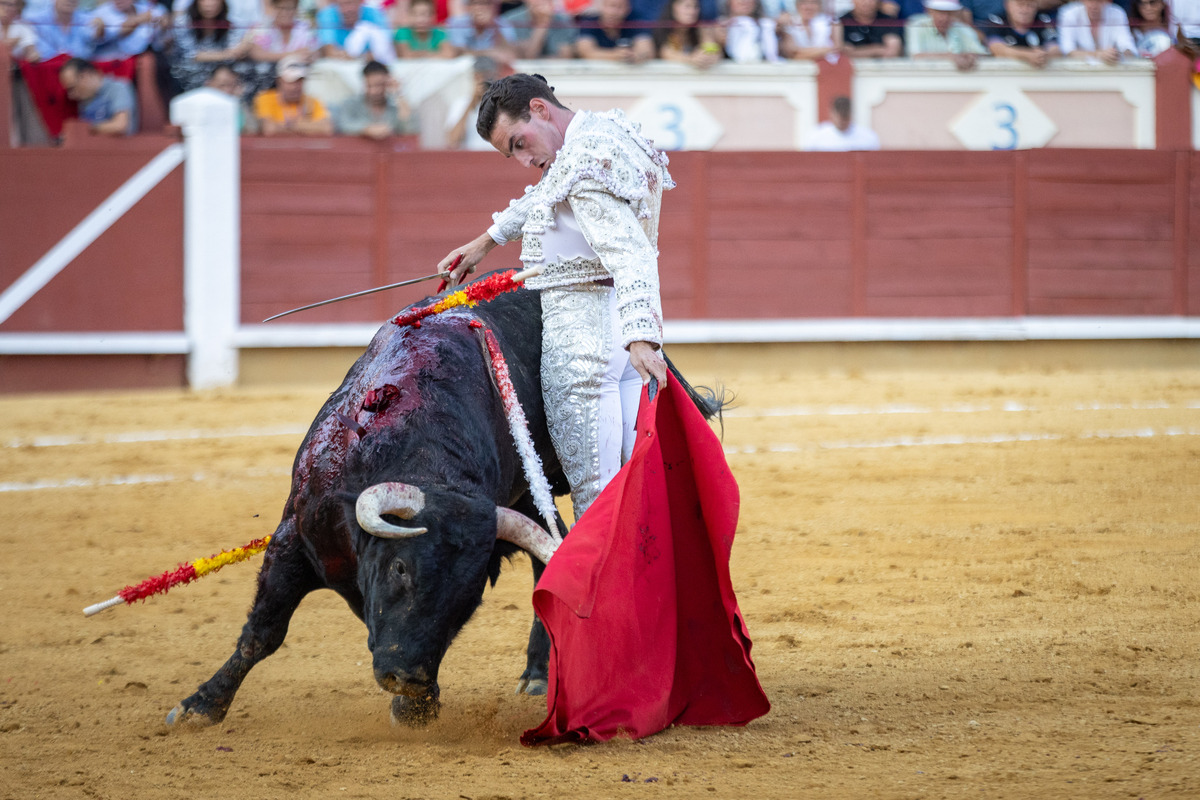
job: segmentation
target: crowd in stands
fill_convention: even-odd
[[[247,131],[326,134],[335,131],[371,137],[416,131],[415,117],[402,98],[387,66],[398,59],[477,56],[484,72],[517,59],[537,58],[603,60],[634,64],[657,58],[704,70],[724,60],[745,63],[852,58],[943,59],[969,71],[985,58],[1017,59],[1037,69],[1060,57],[1106,64],[1156,56],[1172,46],[1200,55],[1200,0],[709,0],[267,0],[0,0],[0,39],[9,49],[53,137],[73,108],[99,132],[136,131],[138,114],[127,83],[133,76],[132,58],[152,53],[157,63],[157,87],[164,98],[208,84],[237,95],[243,104]],[[364,62],[364,93],[338,109],[326,109],[302,89],[310,63],[321,58]],[[469,146],[469,108],[454,110],[461,146]]]

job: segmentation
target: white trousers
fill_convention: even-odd
[[[571,488],[572,504],[578,520],[631,454],[635,438],[635,422],[643,381],[630,364],[628,353],[622,348],[614,288],[600,284],[588,283],[542,290],[543,342],[541,382],[550,436]]]

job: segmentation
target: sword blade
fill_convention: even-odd
[[[274,315],[263,320],[264,323],[302,311],[320,307],[342,301],[414,284],[445,276],[441,272],[369,289],[299,307]]]

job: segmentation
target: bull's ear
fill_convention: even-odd
[[[547,531],[531,519],[512,509],[497,507],[497,538],[514,543],[544,563],[548,563],[560,542],[551,537]]]
[[[401,483],[383,483],[370,486],[360,494],[356,502],[356,518],[360,526],[369,533],[380,538],[408,538],[426,533],[427,527],[412,528],[393,525],[383,520],[382,516],[386,514],[408,519],[415,517],[424,508],[425,500],[423,492],[417,487]]]

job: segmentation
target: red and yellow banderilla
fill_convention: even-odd
[[[227,565],[245,560],[267,548],[271,538],[268,536],[255,540],[244,546],[225,551],[207,558],[202,558],[149,578],[136,585],[127,586],[111,599],[84,608],[84,614],[89,616],[122,603],[131,604],[139,600],[144,600],[155,594],[165,593],[174,586],[189,583],[208,574],[215,572]]]

